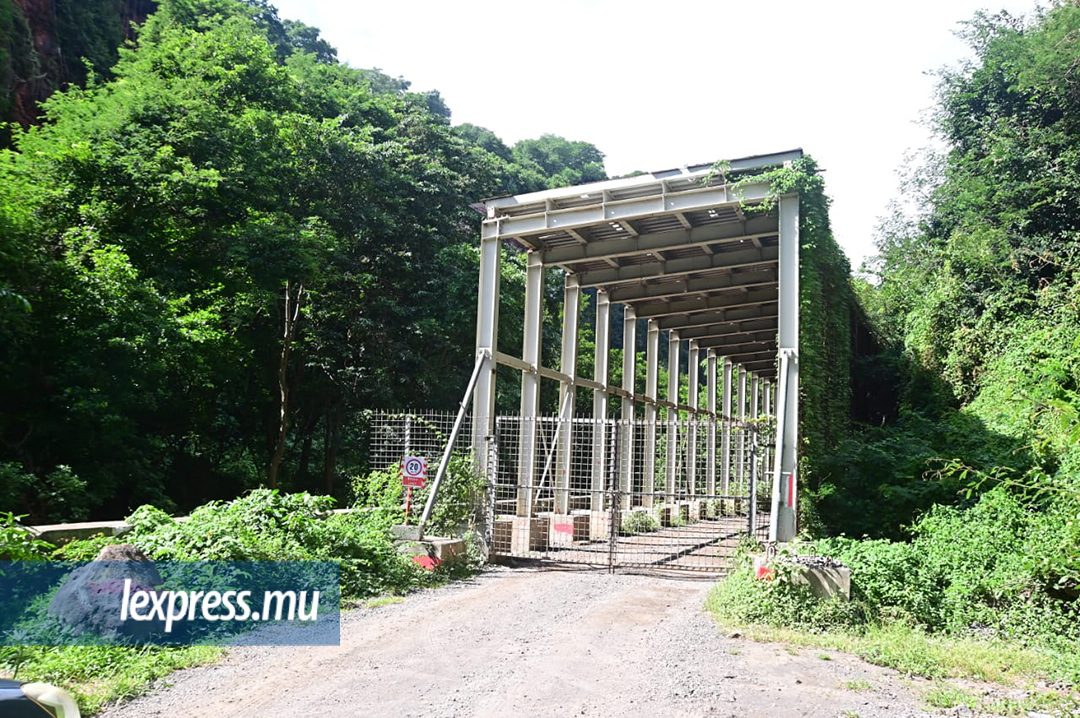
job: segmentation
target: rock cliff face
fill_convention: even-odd
[[[156,8],[156,0],[106,0],[95,2],[84,0],[0,0],[8,8],[0,8],[0,30],[0,75],[2,82],[0,104],[4,121],[15,121],[25,126],[35,123],[40,115],[40,103],[56,90],[72,82],[82,83],[82,57],[92,41],[100,49],[102,39],[108,46],[133,38],[132,23],[142,23]]]

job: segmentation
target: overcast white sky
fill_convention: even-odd
[[[617,175],[637,169],[648,171],[801,147],[820,161],[833,203],[832,217],[835,234],[856,268],[873,250],[871,233],[897,189],[896,171],[906,151],[927,145],[930,134],[918,121],[933,102],[933,78],[926,73],[964,57],[967,49],[952,33],[978,9],[1025,14],[1035,9],[1035,0],[908,0],[904,2],[805,0],[677,0],[657,3],[632,0],[545,0],[538,2],[455,0],[401,0],[375,3],[350,0],[272,0],[282,16],[319,27],[345,63],[408,78],[416,91],[438,89],[451,109],[454,123],[469,122],[489,128],[509,144],[548,132],[593,143],[605,154],[608,174]]]

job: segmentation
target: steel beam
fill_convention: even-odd
[[[723,269],[730,269],[775,264],[780,253],[777,246],[757,248],[748,243],[746,248],[720,252],[706,257],[686,257],[642,264],[586,271],[577,273],[582,287],[592,287],[644,279],[676,275],[695,274]]]
[[[735,322],[721,323],[687,327],[681,330],[680,334],[685,338],[691,338],[700,339],[741,335],[746,336],[766,333],[770,333],[775,339],[776,323],[773,319],[759,319],[757,320],[746,320]]]
[[[710,310],[752,307],[776,303],[778,299],[778,291],[770,289],[751,289],[743,293],[730,293],[713,297],[691,297],[660,302],[638,303],[636,309],[639,317],[657,318],[670,315],[685,314]]]
[[[703,348],[716,348],[724,350],[741,346],[763,346],[776,347],[776,333],[774,329],[757,332],[747,332],[729,333],[722,335],[701,337],[696,339]]]
[[[737,187],[726,185],[690,190],[669,194],[663,193],[623,200],[603,201],[594,204],[558,210],[543,210],[530,214],[497,217],[483,222],[482,237],[486,239],[512,238],[525,238],[558,230],[569,230],[600,223],[640,219],[672,212],[692,212],[726,205],[737,206],[742,203],[759,201],[767,198],[771,191],[771,183],[761,182]]]
[[[749,307],[742,307],[713,310],[700,310],[674,314],[660,317],[659,321],[661,329],[680,329],[705,325],[727,324],[740,325],[745,321],[770,319],[776,327],[776,319],[778,312],[778,302],[774,300],[763,304],[756,304]]]
[[[665,491],[669,500],[673,501],[676,497],[675,483],[677,466],[676,455],[678,447],[678,420],[679,416],[677,408],[667,408],[667,451],[665,459],[665,474],[666,478]],[[680,371],[680,339],[677,331],[669,331],[668,358],[668,377],[667,396],[668,402],[677,407],[679,403]]]
[[[650,300],[684,296],[688,294],[721,292],[725,290],[736,291],[743,288],[776,286],[778,282],[775,271],[751,271],[739,273],[728,273],[701,277],[689,275],[672,280],[650,281],[642,280],[633,284],[607,285],[613,302],[624,302]]]
[[[608,409],[608,397],[605,390],[593,389],[593,421],[592,474],[590,509],[594,511],[604,510],[605,450],[605,431]],[[595,330],[594,365],[594,381],[603,386],[607,386],[610,343],[610,300],[607,292],[602,290],[597,293]]]
[[[541,251],[545,265],[560,264],[569,264],[600,259],[615,258],[666,250],[713,244],[746,242],[752,244],[754,239],[777,236],[777,222],[774,217],[761,216],[745,221],[707,225],[689,229],[641,234],[590,242],[583,245],[554,247]]]
[[[736,478],[740,491],[745,491],[747,487],[746,480],[746,431],[745,426],[747,406],[747,370],[740,364],[738,368],[738,391],[737,406],[738,434]]]
[[[634,400],[637,350],[636,349],[636,336],[637,320],[633,307],[624,305],[623,324],[623,348],[622,389],[627,395],[621,399],[621,418],[623,425],[620,476],[621,508],[628,511],[631,507],[631,499],[634,453]]]
[[[560,390],[559,405],[561,409],[559,420],[559,429],[561,435],[558,445],[558,462],[556,476],[555,513],[564,514],[569,513],[569,489],[572,467],[572,422],[574,414],[574,399],[578,342],[578,324],[580,305],[580,289],[575,275],[567,275],[565,280],[563,314],[563,325],[560,370],[572,380],[563,383]]]
[[[496,239],[485,239],[481,241],[478,294],[476,349],[478,354],[483,350],[493,357],[498,345],[498,320],[501,273],[500,269],[502,250],[500,241]],[[485,361],[480,368],[473,394],[473,431],[472,444],[475,461],[481,472],[486,471],[488,459],[486,437],[494,433],[496,384],[496,365],[494,361]]]
[[[519,439],[520,450],[518,471],[517,516],[532,516],[532,499],[537,447],[540,375],[538,369],[541,359],[543,291],[543,264],[537,252],[528,252],[526,262],[525,312],[524,320],[522,360],[532,368],[521,372],[520,432]]]

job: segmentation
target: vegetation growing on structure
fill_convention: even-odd
[[[816,500],[822,493],[827,475],[822,465],[850,433],[852,421],[852,329],[865,323],[851,284],[850,264],[832,234],[828,214],[829,202],[818,165],[812,157],[804,157],[777,168],[735,178],[735,190],[752,183],[767,183],[770,188],[767,198],[757,203],[742,203],[747,213],[769,213],[777,211],[780,196],[798,192],[800,256],[799,289],[799,367],[800,395],[798,480],[802,492],[800,524],[806,531],[817,532],[823,528],[816,512]]]

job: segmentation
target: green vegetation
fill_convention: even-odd
[[[804,475],[809,474],[803,529],[818,537],[816,551],[838,558],[852,569],[853,601],[819,601],[780,570],[776,581],[758,581],[745,563],[718,587],[709,604],[723,622],[758,626],[759,635],[854,652],[868,660],[936,679],[963,678],[1026,686],[1041,678],[1075,686],[1080,676],[1075,647],[1080,641],[1080,221],[1080,67],[1080,7],[1062,2],[1023,21],[1004,14],[975,16],[965,30],[976,59],[940,73],[936,128],[947,149],[908,169],[907,194],[919,201],[907,216],[899,211],[882,226],[878,258],[866,268],[873,281],[852,284],[872,336],[855,332],[851,382],[857,419],[874,419],[836,432],[823,424],[815,429],[834,437],[830,452],[808,443],[803,449]],[[940,683],[926,699],[933,705],[973,704],[965,689]],[[980,710],[1015,711],[1023,706],[978,699]],[[1065,698],[1031,695],[1028,707]],[[812,350],[848,351],[835,340]],[[873,402],[874,417],[858,405]],[[813,421],[829,423],[829,411]]]
[[[121,538],[101,537],[71,542],[59,548],[34,539],[8,515],[0,527],[0,551],[7,557],[23,560],[92,560],[105,545],[122,541],[133,544],[155,560],[309,560],[336,561],[340,564],[342,597],[354,606],[359,598],[367,609],[399,602],[401,594],[470,573],[478,568],[480,557],[474,545],[466,561],[449,568],[427,571],[396,549],[389,528],[404,516],[400,502],[389,491],[360,498],[351,513],[332,513],[333,498],[260,489],[232,502],[213,502],[194,510],[186,522],[175,522],[165,512],[148,505],[138,508],[127,520],[134,528]],[[59,684],[73,690],[83,710],[96,711],[108,703],[141,693],[155,680],[178,668],[215,661],[224,651],[215,647],[182,648],[78,646],[74,647],[29,647],[0,649],[0,673]],[[468,536],[477,504],[451,503],[437,518],[445,529],[455,525]],[[450,496],[470,496],[464,492],[478,482],[470,467],[461,461],[449,472],[445,485]],[[383,471],[355,483],[370,486],[379,485]]]
[[[508,147],[482,127],[449,125],[449,110],[436,93],[410,93],[408,81],[342,65],[315,29],[281,20],[262,0],[164,0],[138,33],[137,45],[116,51],[82,14],[105,12],[101,3],[60,3],[94,66],[119,58],[95,83],[56,93],[45,103],[44,124],[15,133],[11,150],[0,150],[0,371],[7,389],[0,419],[0,506],[36,521],[121,517],[145,502],[178,513],[262,486],[347,497],[347,477],[368,472],[363,412],[374,407],[454,408],[472,367],[478,216],[468,205],[480,197],[603,177],[603,155],[590,144],[549,136]],[[504,299],[509,307],[523,302],[523,259],[508,248]],[[559,272],[550,272],[550,295],[561,295]],[[18,21],[0,13],[0,28]]]
[[[623,514],[620,526],[620,534],[629,535],[654,532],[660,530],[660,522],[653,514],[648,511],[642,510],[634,510]]]

